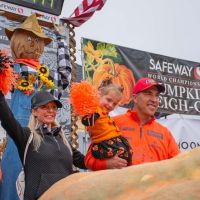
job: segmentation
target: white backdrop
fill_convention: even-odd
[[[161,124],[165,125],[172,133],[181,151],[187,151],[199,146],[200,146],[200,131],[199,133],[200,118],[199,116],[174,114],[172,115],[167,116],[167,118],[163,118],[158,120]]]

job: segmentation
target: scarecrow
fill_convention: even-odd
[[[36,13],[31,15],[17,28],[6,28],[5,32],[10,42],[11,53],[14,61],[14,70],[17,75],[17,83],[11,98],[11,103],[10,107],[13,112],[16,119],[20,122],[22,126],[27,126],[31,110],[31,99],[35,92],[39,90],[50,90],[56,97],[60,97],[63,91],[69,84],[71,76],[71,70],[68,58],[69,56],[66,49],[67,49],[62,37],[56,30],[56,37],[58,44],[58,66],[57,70],[51,70],[46,66],[40,64],[39,59],[43,53],[44,47],[51,43],[52,39],[45,35],[41,27],[38,22]],[[3,178],[3,183],[1,186],[0,199],[13,200],[18,199],[16,191],[15,181],[22,167],[15,145],[11,138],[8,138],[6,150],[3,156],[2,164]]]

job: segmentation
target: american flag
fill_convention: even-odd
[[[81,4],[75,9],[72,15],[72,17],[68,18],[64,18],[62,19],[68,22],[74,26],[74,27],[78,27],[88,20],[88,19],[92,17],[92,16],[95,12],[96,11],[101,9],[104,5],[107,0],[83,0]]]

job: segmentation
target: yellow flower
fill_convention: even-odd
[[[100,50],[95,50],[92,43],[89,41],[85,47],[84,46],[83,50],[87,55],[87,56],[91,57],[96,60],[98,61],[98,60],[102,58],[102,54]]]
[[[29,90],[33,90],[33,87],[31,83],[26,80],[22,79],[20,80],[19,81],[17,85],[17,88],[20,90],[24,91]]]
[[[44,75],[42,76],[48,77],[49,75],[49,69],[45,66],[40,65],[37,67],[37,71],[39,75]]]
[[[54,89],[55,87],[54,82],[46,77],[42,75],[40,75],[40,79],[46,87],[50,89]]]

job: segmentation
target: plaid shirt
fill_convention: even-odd
[[[71,74],[72,68],[69,59],[69,51],[67,46],[65,42],[59,41],[61,42],[58,42],[58,74],[57,78],[58,76],[57,84],[56,84],[58,88],[59,94],[62,94],[62,91],[68,87],[70,83],[71,79]]]

